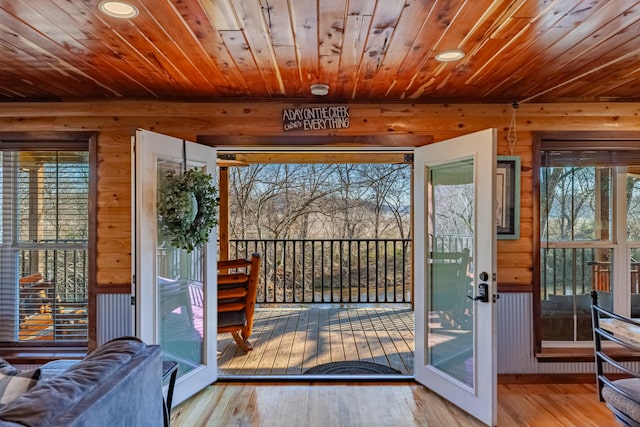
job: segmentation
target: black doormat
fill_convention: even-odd
[[[388,375],[403,375],[402,372],[388,366],[362,361],[342,361],[340,362],[333,362],[319,365],[309,369],[302,374],[306,375]]]

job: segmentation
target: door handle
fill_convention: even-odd
[[[466,296],[470,299],[476,301],[485,302],[489,302],[489,298],[488,285],[487,283],[480,283],[478,286],[478,293],[476,297],[472,297],[468,295]]]

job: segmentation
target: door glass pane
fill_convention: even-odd
[[[474,379],[473,346],[473,301],[467,297],[473,294],[472,260],[474,243],[475,203],[474,196],[475,192],[473,179],[474,165],[472,158],[430,168],[428,172],[428,212],[428,254],[427,277],[429,293],[428,355],[429,364],[472,388]]]
[[[161,225],[161,218],[158,218],[157,283],[159,318],[159,342],[163,351],[163,357],[167,360],[176,361],[179,365],[179,376],[204,364],[203,314],[204,297],[203,293],[204,273],[204,251],[199,247],[190,252],[172,246],[169,238],[163,233]],[[158,196],[160,200],[164,186],[164,178],[170,167],[179,172],[180,164],[163,161],[158,164]]]

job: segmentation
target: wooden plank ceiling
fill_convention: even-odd
[[[131,0],[140,13],[130,20],[112,18],[99,12],[99,0],[9,0],[0,2],[0,101],[111,99],[163,99],[208,100],[286,99],[306,101],[504,102],[640,101],[640,0],[216,0]],[[442,63],[433,59],[439,51],[456,48],[467,55],[457,62]],[[328,96],[320,98],[310,93],[310,84],[324,83],[330,86]]]

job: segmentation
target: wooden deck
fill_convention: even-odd
[[[253,333],[250,339],[254,349],[246,354],[237,347],[230,334],[219,334],[218,339],[218,371],[221,376],[246,375],[298,375],[317,365],[334,361],[357,360],[372,362],[395,368],[403,374],[413,375],[414,341],[414,312],[405,306],[335,308],[337,307],[270,307],[256,308]]]

